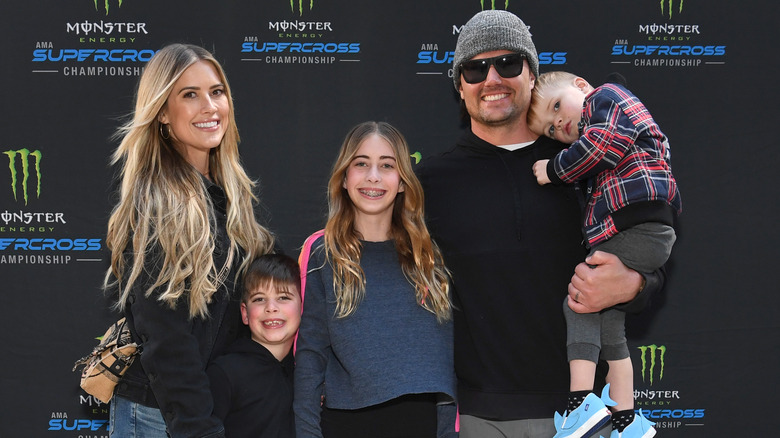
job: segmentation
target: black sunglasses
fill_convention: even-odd
[[[501,77],[508,78],[516,77],[522,73],[525,58],[522,54],[514,53],[497,56],[492,58],[474,59],[465,61],[460,64],[462,75],[465,81],[470,84],[474,84],[479,83],[485,80],[489,72],[490,66],[494,66],[497,72]]]

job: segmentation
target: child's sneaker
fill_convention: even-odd
[[[604,388],[602,392],[601,399],[592,393],[588,394],[582,403],[573,411],[567,415],[562,416],[556,412],[554,418],[555,427],[557,432],[553,438],[588,438],[605,424],[609,420],[610,416],[609,409],[605,406],[613,406],[617,404],[609,398],[609,383]]]
[[[656,432],[653,427],[654,423],[645,418],[640,408],[638,412],[635,416],[634,420],[624,429],[622,433],[615,430],[612,431],[610,438],[649,438],[655,436]]]

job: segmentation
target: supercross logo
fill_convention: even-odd
[[[708,41],[704,26],[697,23],[672,23],[667,21],[683,11],[684,0],[660,0],[661,11],[665,19],[660,23],[638,24],[638,40],[621,36],[615,39],[611,49],[612,63],[631,65],[638,67],[677,69],[697,68],[704,66],[725,65],[727,54],[727,45],[721,44],[717,41]]]
[[[28,187],[30,186],[31,164],[33,165],[34,174],[36,183],[35,190],[35,196],[39,199],[41,192],[41,181],[42,177],[41,168],[42,153],[38,150],[31,152],[26,148],[16,150],[10,150],[3,152],[9,158],[9,168],[11,183],[11,188],[13,193],[14,199],[18,201],[17,192],[20,190],[26,206],[29,198]]]
[[[353,41],[321,41],[325,35],[341,38],[335,35],[332,21],[308,21],[300,19],[296,20],[268,21],[268,30],[274,36],[245,35],[241,45],[242,61],[270,64],[335,64],[339,62],[359,62],[358,56],[361,52],[361,43]],[[306,4],[301,0],[296,3],[291,0],[290,7],[302,15]],[[313,0],[309,3],[309,9],[314,8]]]
[[[41,75],[58,74],[65,76],[100,76],[107,77],[126,76],[137,77],[141,75],[145,65],[157,51],[150,49],[132,47],[140,45],[147,46],[149,41],[143,41],[149,33],[145,22],[128,21],[108,19],[96,19],[95,15],[108,17],[109,13],[114,17],[124,15],[118,9],[127,3],[122,0],[90,0],[88,8],[94,7],[97,14],[91,13],[89,18],[83,19],[75,18],[64,23],[59,23],[51,27],[65,31],[66,38],[51,36],[36,37],[31,49],[32,73]],[[86,6],[88,0],[80,0]]]
[[[104,0],[102,5],[104,8],[106,17],[109,13],[110,7],[110,0]],[[94,0],[94,7],[96,11],[100,11],[99,10],[98,0]],[[124,0],[117,0],[118,4],[117,6],[121,8],[123,1]]]
[[[666,347],[662,345],[660,347],[654,344],[647,346],[641,346],[637,348],[641,351],[641,360],[642,366],[641,370],[642,380],[645,381],[649,380],[651,386],[653,385],[655,380],[656,366],[658,366],[658,379],[659,381],[663,379],[665,361]],[[649,367],[648,364],[648,358],[649,360]]]
[[[671,19],[673,15],[675,1],[679,4],[678,8],[678,13],[682,13],[683,9],[684,0],[664,0],[660,0],[660,7],[662,15],[668,14],[668,17]]]

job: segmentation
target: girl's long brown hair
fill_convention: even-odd
[[[449,296],[449,274],[444,265],[440,251],[432,241],[424,220],[424,199],[421,185],[412,169],[408,145],[401,133],[387,122],[365,122],[356,126],[347,134],[332,171],[328,186],[329,202],[329,215],[325,230],[325,249],[334,270],[334,289],[337,300],[337,317],[345,317],[354,312],[365,294],[365,275],[360,265],[361,253],[361,237],[354,227],[355,208],[343,186],[347,169],[363,141],[372,135],[378,135],[387,141],[394,150],[398,172],[405,190],[396,195],[393,209],[390,236],[394,242],[404,274],[415,288],[417,302],[423,307],[436,315],[440,322],[451,319],[451,304]]]

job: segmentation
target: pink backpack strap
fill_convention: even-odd
[[[305,293],[305,288],[308,270],[308,265],[313,244],[317,239],[324,235],[324,230],[319,230],[308,237],[305,241],[299,255],[298,262],[300,268],[301,282],[300,294],[301,296],[301,311],[303,312]],[[297,347],[297,332],[296,334],[293,349],[294,354]]]

